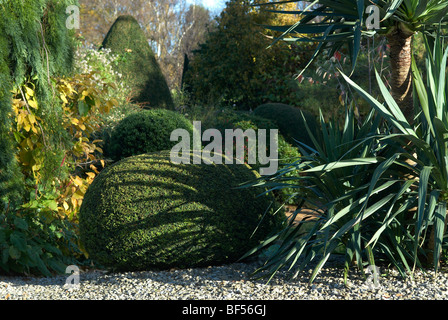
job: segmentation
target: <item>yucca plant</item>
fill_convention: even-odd
[[[352,61],[352,67],[355,67],[363,36],[386,35],[390,48],[391,84],[393,97],[402,110],[409,122],[413,121],[414,113],[412,101],[411,52],[411,42],[414,35],[418,32],[429,34],[441,26],[446,27],[448,8],[448,0],[322,0],[308,1],[293,0],[285,2],[296,2],[306,9],[294,11],[270,10],[279,13],[299,15],[299,21],[293,25],[281,26],[265,26],[282,33],[277,40],[318,42],[319,44],[310,63],[321,53],[327,51],[330,56],[343,47],[347,49]],[[369,14],[365,11],[372,3],[379,9],[381,22],[378,30],[367,29],[365,21]],[[263,8],[270,8],[268,7],[285,1],[275,1],[262,4]]]
[[[446,226],[446,213],[448,197],[448,147],[447,140],[448,134],[447,85],[447,68],[448,48],[444,44],[443,39],[438,32],[435,38],[425,36],[426,58],[426,83],[424,82],[413,58],[412,63],[412,72],[415,90],[420,108],[417,125],[412,126],[408,123],[392,97],[376,75],[388,107],[382,106],[346,76],[346,80],[378,111],[393,124],[397,132],[384,137],[382,141],[395,141],[407,146],[400,157],[410,159],[413,165],[407,164],[407,177],[417,177],[406,182],[415,181],[413,186],[417,191],[418,206],[415,218],[414,243],[414,259],[418,259],[415,254],[420,247],[425,249],[426,260],[434,265],[435,271],[438,270]]]
[[[387,155],[387,147],[377,142],[383,131],[388,131],[388,127],[381,123],[381,117],[372,111],[359,126],[353,108],[347,108],[345,122],[341,129],[336,121],[327,122],[321,114],[320,121],[322,132],[320,136],[315,136],[310,132],[314,147],[301,144],[301,158],[285,167],[272,176],[263,177],[249,185],[263,185],[270,190],[282,189],[292,184],[297,193],[291,195],[299,204],[298,208],[285,224],[283,229],[246,254],[246,257],[277,243],[277,250],[270,250],[271,255],[258,271],[269,270],[271,278],[281,268],[287,266],[294,267],[300,259],[301,263],[294,276],[312,261],[321,258],[309,281],[313,281],[320,269],[331,254],[341,247],[345,248],[347,256],[347,268],[354,259],[362,269],[363,257],[359,218],[354,211],[367,202],[364,196],[368,193],[379,193],[391,184],[388,183],[370,191],[371,181],[375,176],[374,164],[379,162],[379,154]],[[314,226],[310,229],[307,219],[302,220],[297,228],[292,222],[303,207],[313,208],[317,216],[316,220],[308,222]],[[382,207],[387,203],[383,202],[370,204],[366,207],[369,216],[371,210]],[[291,178],[286,175],[290,172],[300,172],[299,178]],[[363,224],[364,228],[372,229],[372,227]],[[304,234],[303,229],[309,229]]]
[[[441,37],[437,36],[433,42],[426,37],[426,85],[413,60],[412,68],[418,105],[421,107],[415,123],[411,126],[376,71],[376,77],[385,102],[380,103],[343,74],[346,80],[372,107],[372,113],[354,137],[351,129],[353,121],[348,117],[338,140],[335,131],[332,136],[322,120],[323,142],[315,142],[316,148],[288,168],[301,171],[301,179],[297,180],[296,187],[308,191],[302,202],[320,203],[321,214],[310,231],[303,235],[290,221],[282,231],[270,238],[248,253],[252,254],[277,240],[281,244],[258,271],[269,270],[271,277],[282,267],[292,267],[301,260],[297,273],[316,258],[318,262],[310,279],[311,283],[335,249],[343,243],[345,247],[346,261],[346,274],[351,264],[355,261],[362,272],[364,264],[374,265],[381,260],[396,267],[403,277],[412,276],[416,267],[423,268],[428,260],[438,270],[446,226],[446,213],[448,197],[448,126],[446,61],[448,57],[448,48],[444,49]],[[273,189],[282,187],[282,170],[274,176],[265,178],[257,183],[267,185]]]

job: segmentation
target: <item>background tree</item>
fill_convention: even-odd
[[[297,69],[301,61],[291,61],[291,49],[296,50],[295,53],[299,53],[303,48],[289,46],[285,43],[266,49],[272,41],[273,33],[266,35],[262,33],[264,29],[259,25],[267,22],[275,24],[276,15],[272,13],[260,12],[250,5],[250,1],[233,0],[228,2],[227,6],[217,19],[217,27],[208,34],[206,40],[194,54],[190,61],[189,69],[185,77],[185,82],[197,103],[230,106],[234,105],[239,109],[254,109],[260,104],[266,101],[265,97],[269,90],[279,90],[272,83],[269,85],[270,76],[280,70],[285,74],[291,69]]]
[[[185,62],[185,54],[188,58],[192,57],[194,50],[198,49],[200,44],[204,42],[209,31],[213,30],[216,25],[215,20],[211,20],[211,14],[209,10],[199,5],[190,5],[188,9],[183,17],[184,21],[182,24],[181,35],[180,40],[171,57],[175,58],[175,64],[174,61],[169,65],[173,67],[174,80],[182,79],[183,68]],[[184,59],[179,59],[183,54]]]
[[[347,50],[351,58],[353,68],[355,67],[363,36],[372,36],[378,33],[386,37],[390,46],[391,85],[392,95],[404,113],[409,122],[413,122],[414,115],[412,93],[411,58],[411,42],[414,36],[418,31],[429,35],[438,28],[439,24],[446,25],[448,9],[448,0],[395,0],[375,1],[376,6],[379,10],[381,22],[378,30],[373,29],[367,30],[365,23],[367,14],[366,9],[373,2],[360,0],[355,1],[349,0],[317,0],[305,8],[305,1],[294,1],[301,5],[302,10],[284,11],[285,14],[299,14],[304,18],[291,25],[280,26],[273,26],[269,28],[284,33],[278,38],[290,41],[305,41],[318,42],[319,45],[315,52],[314,57],[326,51],[332,56],[338,50]]]

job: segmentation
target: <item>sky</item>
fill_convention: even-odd
[[[228,0],[186,0],[190,3],[195,3],[202,4],[205,8],[209,9],[212,13],[219,13],[225,6],[225,2]]]

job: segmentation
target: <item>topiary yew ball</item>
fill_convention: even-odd
[[[109,142],[105,149],[105,155],[116,161],[120,160],[126,157],[170,149],[179,142],[176,141],[170,141],[171,132],[176,129],[186,129],[192,136],[193,130],[193,125],[186,117],[177,112],[165,109],[153,109],[151,110],[145,110],[132,114],[121,120],[112,132]]]
[[[244,164],[184,164],[171,163],[169,150],[156,153],[145,154],[124,159],[103,170],[95,179],[87,190],[79,214],[79,228],[81,241],[92,259],[107,268],[120,271],[157,270],[171,268],[186,268],[231,263],[237,260],[278,228],[282,219],[280,214],[273,215],[271,210],[262,220],[263,215],[269,207],[273,198],[268,194],[259,196],[264,190],[251,187],[236,189],[239,184],[256,179],[260,176]],[[258,229],[253,233],[260,222]]]

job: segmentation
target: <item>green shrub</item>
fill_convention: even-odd
[[[203,126],[207,128],[214,128],[222,131],[229,128],[234,129],[238,123],[250,122],[257,126],[257,127],[269,130],[270,129],[277,129],[277,125],[272,121],[268,119],[254,115],[255,114],[243,111],[237,111],[229,109],[220,109],[212,113],[208,114],[206,118],[203,121]]]
[[[259,129],[266,129],[267,137],[266,141],[268,150],[267,151],[267,156],[271,155],[269,148],[270,134],[269,135],[271,129],[278,129],[277,124],[268,119],[257,116],[252,113],[241,111],[235,111],[224,109],[205,119],[203,130],[210,128],[218,129],[224,138],[225,129],[241,129],[244,131],[248,129],[254,129],[257,133]],[[300,155],[298,148],[287,142],[279,131],[278,138],[278,150],[279,168],[281,168],[283,164],[293,162],[299,159]],[[290,195],[295,191],[291,188],[284,188],[273,192],[279,202],[286,202],[290,203],[294,200],[288,200]],[[258,162],[255,164],[249,164],[253,169],[258,171],[260,167],[265,167]],[[295,177],[296,175],[292,172],[285,174],[289,177]],[[235,157],[235,147],[233,153]],[[245,154],[246,158],[247,161],[247,154]],[[247,141],[245,141],[246,145],[247,147]]]
[[[109,142],[105,149],[106,155],[116,161],[126,157],[140,154],[171,149],[178,142],[169,140],[172,131],[179,128],[186,129],[192,134],[193,127],[190,121],[181,114],[174,111],[163,109],[154,109],[152,110],[143,110],[139,112],[133,113],[121,120],[113,130]]]
[[[167,83],[153,52],[144,33],[136,19],[133,16],[126,15],[118,17],[111,27],[103,42],[102,47],[111,49],[112,53],[120,55],[123,59],[116,67],[118,72],[124,76],[133,93],[132,95],[135,102],[141,103],[150,108],[159,108],[174,109],[174,105],[172,99]]]
[[[19,213],[12,213],[7,210],[0,212],[0,251],[1,255],[0,264],[0,274],[13,275],[42,275],[50,277],[56,273],[62,274],[65,272],[66,266],[75,263],[79,265],[80,261],[77,260],[72,256],[81,254],[77,246],[78,239],[75,231],[76,227],[66,219],[49,219],[44,214],[36,215],[36,208],[24,209]],[[36,206],[40,213],[47,213],[44,205]],[[71,248],[70,253],[63,248]]]
[[[253,234],[262,216],[271,203],[272,197],[268,195],[257,197],[264,189],[252,188],[236,189],[239,184],[256,179],[260,175],[241,164],[226,165],[222,164],[173,164],[170,160],[169,150],[156,153],[144,154],[124,159],[104,169],[96,178],[87,191],[80,212],[79,228],[81,240],[92,259],[104,266],[116,270],[139,270],[194,267],[234,262],[270,233],[276,230],[282,215],[266,215],[256,232]]]
[[[313,144],[308,133],[302,116],[302,112],[310,129],[312,130],[313,135],[315,135],[318,124],[315,117],[311,113],[304,111],[292,106],[280,103],[267,103],[269,104],[264,104],[257,107],[254,112],[255,115],[269,119],[273,121],[277,124],[279,131],[287,141],[295,146],[298,143],[294,140],[297,140],[307,145],[312,146]]]
[[[319,151],[308,155],[297,162],[285,166],[285,170],[258,182],[264,186],[281,189],[291,184],[304,196],[304,202],[300,203],[298,208],[312,209],[317,216],[313,222],[300,224],[297,228],[290,224],[285,224],[283,230],[274,238],[279,250],[267,252],[267,259],[261,270],[269,271],[268,276],[272,276],[278,271],[277,267],[293,266],[298,261],[304,261],[296,268],[297,272],[313,264],[315,269],[311,276],[312,281],[330,254],[345,253],[346,261],[345,273],[353,263],[368,256],[364,251],[371,249],[365,245],[386,220],[383,215],[396,204],[378,205],[373,197],[384,194],[385,187],[376,187],[368,204],[360,199],[368,194],[371,183],[375,178],[377,166],[363,165],[362,161],[357,165],[337,165],[347,159],[364,159],[366,164],[378,152],[387,160],[390,154],[384,148],[388,143],[380,144],[370,138],[377,134],[379,117],[372,112],[366,120],[360,124],[356,120],[353,108],[347,108],[347,115],[345,125],[341,126],[335,121],[327,123],[325,119],[321,118],[322,135],[327,137],[321,140],[316,137],[317,143],[311,147]],[[291,180],[283,174],[289,170],[300,172],[300,178]],[[376,207],[378,211],[361,220],[358,215],[357,210],[360,216]],[[401,235],[388,243],[404,242],[401,237],[408,237]],[[378,250],[375,245],[375,251],[379,252],[388,246],[383,244]],[[362,237],[357,238],[356,233],[362,231]],[[390,235],[395,238],[397,234],[394,230]],[[293,253],[290,248],[297,248]],[[387,194],[392,191],[388,187]],[[397,217],[396,223],[402,218]]]

